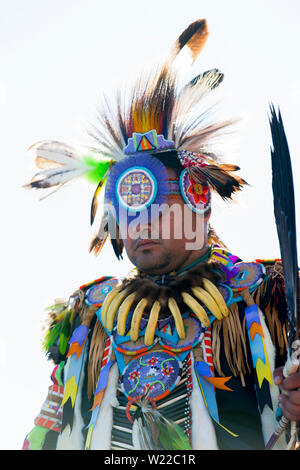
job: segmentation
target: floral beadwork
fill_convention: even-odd
[[[129,377],[130,380],[135,380],[135,379],[140,377],[140,373],[138,371],[134,370],[135,371],[130,372]]]
[[[209,187],[196,182],[189,176],[188,176],[190,184],[187,189],[187,192],[193,196],[195,204],[199,204],[201,202],[204,204],[208,203],[207,202],[207,193],[209,193]]]
[[[130,362],[124,370],[122,376],[122,389],[129,399],[134,397],[146,395],[156,400],[169,394],[179,381],[181,376],[182,367],[181,363],[175,354],[165,351],[155,351],[155,356],[150,352],[137,356],[134,360]]]
[[[210,189],[208,185],[204,180],[200,183],[193,180],[189,174],[187,170],[182,170],[180,177],[180,186],[181,194],[184,200],[189,207],[195,212],[199,214],[203,214],[210,208],[211,202],[211,194]]]
[[[162,368],[162,374],[166,376],[170,376],[174,371],[173,367],[166,366],[163,370]]]

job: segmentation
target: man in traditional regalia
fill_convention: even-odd
[[[116,103],[108,102],[99,113],[99,121],[92,132],[97,144],[87,156],[62,143],[45,141],[34,146],[37,166],[41,169],[28,186],[32,188],[58,188],[74,177],[86,175],[97,184],[91,210],[91,221],[96,230],[90,249],[97,255],[109,237],[117,257],[121,259],[124,248],[135,268],[127,277],[105,276],[79,287],[66,302],[55,303],[49,314],[49,325],[43,342],[47,355],[55,364],[48,396],[24,443],[24,449],[166,449],[263,449],[273,435],[273,448],[296,447],[297,429],[296,423],[300,418],[300,377],[297,372],[285,378],[282,369],[287,360],[289,327],[282,264],[278,261],[255,260],[245,262],[225,246],[210,225],[212,190],[228,201],[246,182],[235,174],[239,167],[225,162],[217,150],[218,139],[233,122],[212,119],[211,100],[223,79],[223,74],[216,69],[204,72],[183,85],[173,67],[178,55],[187,54],[193,64],[206,41],[208,32],[205,19],[190,25],[177,40],[164,63],[153,72],[138,80],[133,89],[117,96]],[[278,431],[278,421],[282,415],[294,425],[287,424]]]

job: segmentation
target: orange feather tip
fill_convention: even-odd
[[[263,330],[261,325],[254,321],[251,325],[249,329],[249,331],[250,337],[252,342],[256,334],[258,334],[263,337],[264,337]]]
[[[94,398],[94,401],[93,406],[90,411],[93,411],[96,407],[101,405],[103,398],[104,394],[104,390],[100,390]]]
[[[76,342],[77,343],[72,343],[70,346],[68,353],[66,357],[69,357],[74,354],[77,354],[77,361],[80,356],[82,352],[84,345],[84,341],[82,345],[83,346],[78,346],[80,345]]]
[[[200,19],[190,24],[183,32],[179,37],[176,43],[178,50],[178,54],[185,46],[189,47],[192,56],[192,60],[195,61],[199,54],[202,50],[207,40],[209,34],[206,19]]]
[[[233,390],[226,386],[225,383],[232,378],[231,377],[209,377],[205,376],[204,378],[213,385],[214,385],[214,387],[219,389],[222,390],[233,391]]]

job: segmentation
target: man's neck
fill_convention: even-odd
[[[211,247],[210,245],[206,244],[201,250],[193,251],[190,252],[190,256],[189,254],[183,263],[182,261],[179,265],[178,264],[174,271],[179,272],[185,271],[186,270],[199,263],[204,262],[209,258]]]
[[[155,268],[152,270],[145,270],[144,273],[151,277],[154,276],[161,276],[165,275],[181,273],[189,269],[193,266],[199,263],[207,261],[210,255],[211,250],[211,246],[207,243],[201,250],[195,250],[188,252],[186,257],[183,259],[181,259],[179,263],[170,263],[167,267],[167,265],[159,269]]]

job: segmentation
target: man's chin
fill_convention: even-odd
[[[136,253],[133,261],[140,271],[151,274],[151,273],[156,274],[163,274],[168,267],[170,262],[170,258],[168,255],[160,253],[156,250],[147,249],[140,252],[141,253]]]

